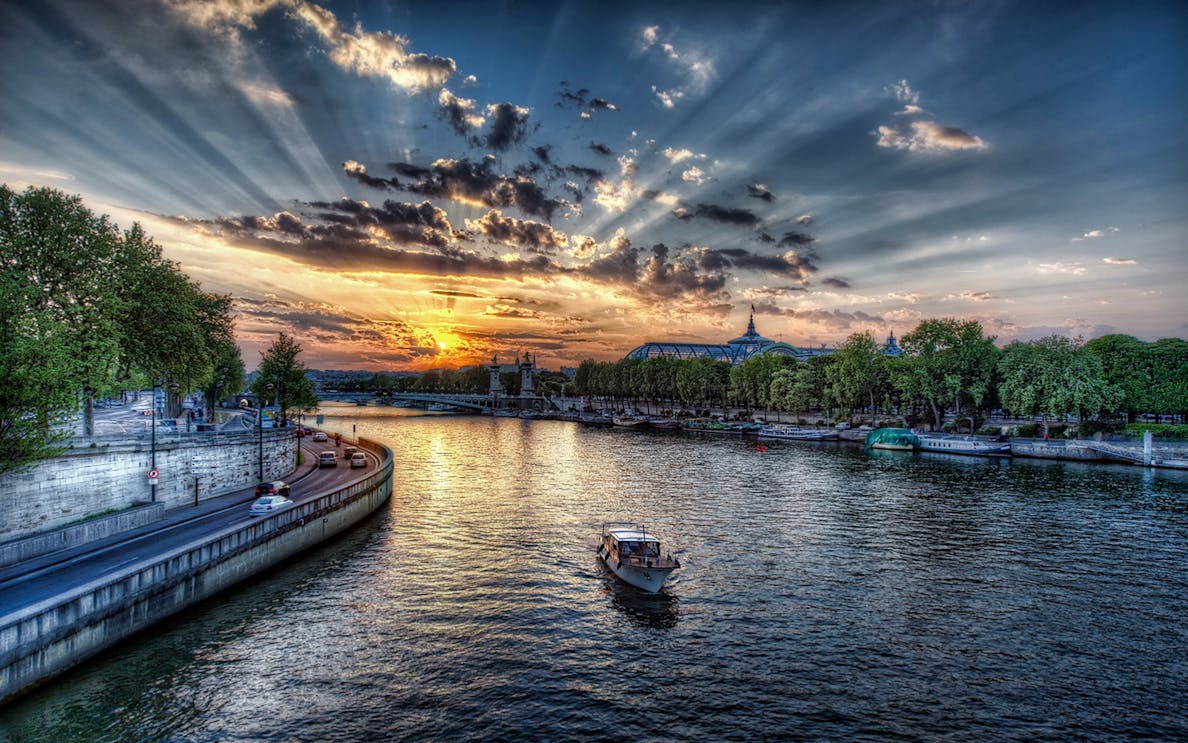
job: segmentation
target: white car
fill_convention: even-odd
[[[327,436],[325,432],[319,431],[314,433],[313,437],[313,441],[319,442],[323,442],[327,441]]]
[[[356,468],[365,467],[367,466],[366,455],[361,452],[355,452],[350,457],[350,468]]]
[[[270,495],[258,498],[250,508],[250,515],[255,516],[266,515],[286,507],[292,505],[293,501],[280,495]]]

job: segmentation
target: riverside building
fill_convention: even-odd
[[[661,357],[688,359],[705,357],[737,365],[754,356],[766,354],[789,356],[804,361],[815,356],[830,355],[835,350],[824,346],[817,348],[800,348],[764,337],[755,330],[753,307],[746,331],[743,335],[722,344],[703,344],[667,341],[650,341],[630,351],[625,358],[647,359]],[[889,356],[899,356],[902,352],[891,332],[884,348],[884,353]]]

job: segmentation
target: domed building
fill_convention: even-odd
[[[660,357],[683,359],[706,357],[736,365],[756,355],[767,354],[790,356],[803,360],[812,356],[832,353],[832,349],[799,349],[791,345],[764,337],[756,331],[752,309],[746,332],[742,335],[723,344],[703,344],[676,342],[648,342],[627,353],[626,358],[646,359]]]

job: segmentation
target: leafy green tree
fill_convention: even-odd
[[[941,429],[944,411],[950,402],[955,412],[959,415],[964,398],[970,400],[975,407],[980,407],[989,393],[999,353],[992,337],[984,336],[981,326],[975,321],[960,321],[952,318],[926,320],[900,340],[905,354],[892,366],[892,382],[908,399],[920,402],[930,408],[936,429]]]
[[[1105,410],[1116,410],[1122,399],[1122,391],[1105,381],[1100,358],[1066,337],[1054,335],[1027,343],[1014,342],[1003,350],[999,365],[1002,378],[999,395],[1005,408],[1017,415],[1027,416],[1042,415],[1046,435],[1049,417],[1061,418],[1070,414],[1089,415]]]
[[[120,350],[120,336],[114,323],[126,296],[114,285],[112,277],[119,274],[120,233],[105,217],[96,217],[80,200],[49,188],[31,188],[20,194],[0,185],[0,269],[17,285],[12,290],[24,295],[26,306],[15,311],[27,320],[19,325],[25,333],[47,333],[53,324],[56,341],[67,346],[66,364],[55,371],[84,398],[84,433],[92,431],[92,400],[97,392],[108,392],[115,382]],[[45,413],[65,413],[65,411],[41,411]]]
[[[75,389],[68,378],[74,362],[74,344],[68,328],[54,321],[46,310],[34,311],[29,310],[29,285],[16,279],[9,271],[0,272],[0,475],[19,470],[36,461],[54,455],[61,450],[60,444],[68,435],[61,425],[75,404]]]
[[[1100,360],[1106,381],[1118,387],[1122,394],[1122,412],[1126,413],[1128,422],[1132,421],[1137,413],[1150,412],[1155,410],[1153,397],[1157,380],[1153,378],[1152,358],[1149,345],[1130,335],[1113,334],[1094,339],[1085,344],[1085,349]]]
[[[856,409],[869,404],[873,413],[875,406],[875,392],[883,366],[884,355],[869,332],[852,334],[842,346],[833,354],[837,361],[829,370],[829,379],[833,386],[838,401],[844,406]]]
[[[1176,338],[1157,340],[1148,346],[1151,359],[1154,394],[1151,401],[1152,412],[1172,414],[1178,414],[1188,419],[1188,341]]]
[[[263,355],[259,368],[259,374],[252,385],[252,393],[266,405],[274,399],[279,401],[282,423],[287,424],[290,410],[311,411],[317,407],[318,399],[314,393],[313,384],[306,376],[306,367],[298,359],[301,349],[294,339],[284,333],[280,333],[277,339]],[[274,387],[268,391],[269,383]]]

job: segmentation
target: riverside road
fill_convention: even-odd
[[[247,509],[255,497],[253,487],[208,499],[196,506],[172,508],[161,521],[79,547],[63,550],[9,566],[0,571],[0,616],[11,614],[101,578],[126,566],[154,558],[228,527],[253,520]],[[368,465],[365,469],[353,469],[341,458],[342,448],[335,449],[333,442],[314,442],[306,437],[301,444],[305,462],[285,480],[292,485],[291,500],[299,504],[374,472],[378,461],[367,451]],[[329,448],[340,454],[339,466],[333,468],[317,468],[318,453]]]

